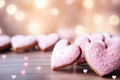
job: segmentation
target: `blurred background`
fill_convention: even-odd
[[[0,0],[0,34],[7,34],[11,36],[18,34],[30,35],[34,35],[47,34],[55,32],[61,32],[71,34],[80,35],[89,32],[89,33],[102,32],[108,32],[114,34],[120,34],[120,0]]]

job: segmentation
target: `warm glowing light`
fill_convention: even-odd
[[[15,14],[17,10],[16,6],[13,4],[9,4],[11,5],[8,5],[7,9],[7,13],[11,15]]]
[[[37,22],[34,21],[32,22],[30,22],[29,26],[28,24],[28,29],[30,33],[35,35],[39,34],[40,30],[41,30],[41,26],[40,26],[39,22],[35,21]]]
[[[75,31],[76,35],[80,35],[85,33],[86,31],[84,27],[85,26],[79,25],[77,25],[75,29]]]
[[[50,11],[51,14],[55,16],[57,16],[59,12],[60,11],[56,8],[52,8]]]
[[[34,0],[34,3],[35,7],[39,8],[43,8],[47,6],[48,2],[48,0]]]
[[[113,16],[110,16],[109,20],[110,24],[114,25],[118,25],[120,21],[119,17],[115,15],[111,15]]]
[[[92,8],[93,6],[93,1],[91,0],[84,0],[83,4],[85,8]]]
[[[95,24],[101,24],[103,22],[103,18],[102,15],[98,14],[97,14],[93,16],[93,20]]]
[[[72,4],[74,1],[75,0],[65,0],[67,4]]]
[[[16,11],[15,18],[16,20],[20,21],[24,20],[25,16],[24,12],[20,11],[18,11],[17,13]]]
[[[4,7],[5,4],[5,0],[0,0],[0,8]]]

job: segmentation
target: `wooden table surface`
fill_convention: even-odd
[[[50,62],[51,52],[45,52],[35,51],[37,52],[33,52],[17,53],[11,52],[5,53],[1,53],[0,56],[0,80],[113,80],[111,76],[114,75],[115,75],[118,77],[114,80],[120,80],[120,73],[118,72],[114,73],[110,76],[108,77],[110,78],[102,78],[96,75],[88,66],[84,65],[79,66],[75,65],[59,71],[52,71],[50,68]],[[86,69],[87,67],[88,71],[85,75],[85,73],[83,73],[83,69]]]

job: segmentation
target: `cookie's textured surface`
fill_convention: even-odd
[[[39,47],[42,51],[49,50],[49,49],[54,47],[54,46],[60,38],[59,37],[56,33],[53,33],[49,35],[45,35],[37,36],[38,45]]]
[[[103,76],[110,73],[115,70],[119,67],[120,67],[120,50],[118,46],[116,45],[111,45],[106,48],[105,45],[102,45],[105,43],[93,42],[89,44],[85,52],[85,57],[89,65],[99,76]]]
[[[13,50],[13,51],[17,52],[18,51],[22,51],[30,49],[34,47],[35,47],[35,46],[37,43],[36,39],[34,37],[30,36],[17,35],[11,38],[11,43]]]
[[[64,40],[60,40],[55,46],[51,57],[51,69],[54,70],[58,70],[62,68],[66,67],[72,64],[78,60],[81,54],[80,48],[76,45],[72,44],[70,46],[70,44],[67,40],[63,39]]]

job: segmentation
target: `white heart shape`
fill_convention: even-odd
[[[112,75],[112,79],[116,79],[118,77],[116,75]]]
[[[24,66],[28,66],[28,62],[24,62]]]
[[[88,71],[88,69],[83,69],[83,72],[86,74]]]
[[[16,75],[11,75],[11,78],[14,79],[16,78]]]
[[[25,56],[24,59],[26,62],[28,60],[28,56]]]
[[[21,70],[21,74],[23,75],[26,74],[26,70]]]
[[[38,71],[42,68],[40,66],[36,66],[36,68]]]
[[[2,54],[4,55],[1,55],[2,59],[6,59],[7,55],[6,54]]]

